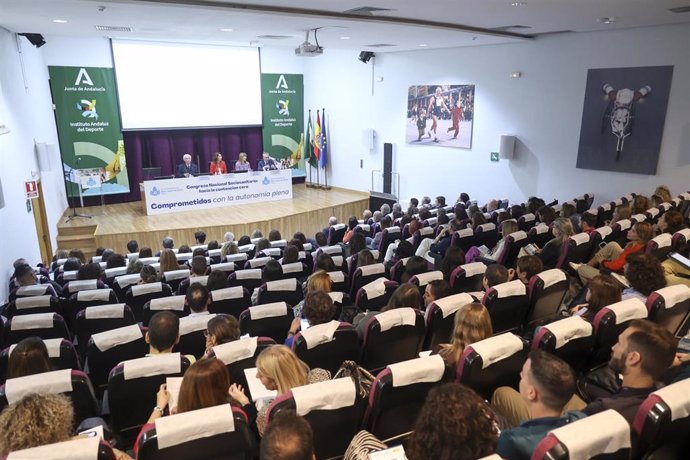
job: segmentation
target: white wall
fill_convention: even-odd
[[[0,300],[7,297],[7,282],[12,270],[12,261],[25,256],[33,265],[41,261],[33,213],[27,212],[23,181],[32,179],[32,171],[39,171],[34,151],[34,141],[57,144],[57,137],[48,82],[48,75],[41,50],[35,48],[22,37],[18,46],[14,35],[0,28],[0,123],[7,125],[11,132],[0,136],[0,153],[1,159],[0,178],[4,195],[5,207],[0,210],[0,294]],[[67,206],[59,156],[57,148],[51,161],[53,171],[40,173],[53,248],[56,248],[57,223]],[[23,75],[19,49],[25,70]]]
[[[307,65],[307,106],[320,105],[330,109],[329,134],[332,159],[332,183],[339,186],[368,190],[371,182],[370,169],[382,169],[382,142],[394,143],[394,170],[401,174],[401,197],[442,194],[453,200],[463,190],[481,201],[497,197],[507,197],[516,202],[534,194],[547,198],[569,199],[583,192],[594,192],[598,201],[633,191],[650,194],[658,183],[666,183],[676,193],[690,189],[690,63],[686,46],[690,41],[690,26],[681,26],[553,36],[518,44],[384,54],[375,57],[376,77],[384,77],[383,82],[375,83],[375,95],[371,97],[371,68],[356,60],[357,54],[329,50]],[[657,176],[575,169],[587,69],[593,68],[661,65],[675,65]],[[474,136],[472,150],[405,145],[406,91],[412,84],[476,84]],[[501,134],[517,134],[519,145],[515,160],[490,163],[490,151],[498,151]],[[374,153],[362,147],[361,136],[365,128],[373,128],[379,135]],[[516,80],[509,79],[510,71],[522,71],[523,78]],[[365,160],[364,170],[359,167],[361,157]]]

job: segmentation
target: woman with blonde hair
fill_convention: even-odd
[[[513,219],[504,221],[501,225],[501,233],[502,237],[494,247],[485,254],[483,256],[480,249],[474,246],[470,247],[465,255],[465,263],[472,263],[477,257],[481,257],[493,260],[497,260],[503,251],[508,234],[509,235],[519,230],[517,222]]]
[[[210,171],[209,171],[212,175],[216,175],[227,174],[227,168],[226,163],[223,161],[221,152],[216,152],[213,156],[212,160],[210,164]]]
[[[654,194],[660,198],[662,202],[671,202],[672,198],[672,195],[669,187],[665,185],[660,185],[655,189]]]
[[[238,158],[238,159],[235,164],[234,169],[236,171],[251,171],[251,167],[249,162],[247,160],[247,154],[244,152],[240,152]]]
[[[166,272],[180,270],[180,266],[178,263],[177,258],[175,252],[171,249],[165,249],[161,252],[159,261],[160,263],[159,271],[161,275],[164,275]]]
[[[226,242],[222,245],[220,254],[221,256],[221,261],[223,262],[227,261],[227,256],[230,255],[238,254],[239,252],[238,246],[234,241],[232,242]]]
[[[552,231],[554,238],[547,242],[541,250],[537,251],[537,255],[541,259],[544,269],[550,269],[555,267],[560,257],[563,245],[566,244],[570,237],[574,235],[574,232],[571,220],[566,217],[558,217],[553,224]]]
[[[465,348],[470,344],[483,340],[492,336],[493,334],[491,319],[487,309],[480,303],[471,303],[462,307],[455,313],[454,322],[454,328],[450,344],[439,344],[438,354],[441,355],[448,366],[454,367],[461,358]]]

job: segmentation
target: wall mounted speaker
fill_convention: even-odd
[[[507,135],[502,135],[500,142],[500,151],[499,149],[501,159],[512,159],[514,155],[514,151],[516,138],[515,136]]]
[[[391,193],[392,179],[392,165],[393,143],[384,143],[384,150],[383,173],[383,192],[389,194]]]
[[[33,45],[37,48],[39,48],[45,44],[46,44],[46,42],[44,38],[41,34],[35,33],[20,33],[19,35],[24,37]]]
[[[372,52],[368,51],[361,51],[359,55],[358,59],[364,63],[368,63],[371,58],[375,56],[376,55]]]

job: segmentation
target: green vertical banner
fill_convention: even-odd
[[[261,81],[263,122],[263,141],[264,151],[269,153],[271,157],[279,160],[286,167],[305,171],[304,154],[304,97],[303,74],[261,74]]]
[[[65,176],[69,196],[79,196],[79,179],[76,170],[100,168],[102,187],[83,189],[83,196],[106,194],[129,193],[130,187],[126,167],[126,163],[113,68],[49,66],[50,85],[55,107],[55,113]]]

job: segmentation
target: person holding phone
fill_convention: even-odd
[[[335,311],[335,307],[331,298],[327,293],[322,290],[316,290],[307,294],[301,314],[294,319],[289,329],[287,338],[284,343],[287,347],[292,347],[294,337],[300,330],[304,330],[306,325],[310,327],[315,325],[327,323],[334,319]],[[305,324],[301,323],[305,320]]]

